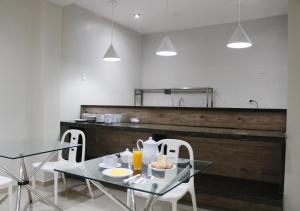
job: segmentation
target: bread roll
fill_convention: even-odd
[[[152,162],[151,165],[153,168],[162,169],[170,169],[174,166],[173,165],[172,163],[167,161],[167,156],[165,155],[159,155],[158,160],[157,158],[157,162]]]

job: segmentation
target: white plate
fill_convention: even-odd
[[[173,163],[173,167],[169,169],[158,169],[151,166],[151,164],[149,164],[148,167],[149,168],[155,171],[163,172],[175,169],[176,168],[178,167],[174,164]]]
[[[133,171],[131,169],[123,168],[111,168],[109,169],[105,169],[102,173],[107,176],[115,178],[121,178],[129,176],[133,174]],[[117,171],[115,170],[120,171],[121,169],[121,171],[123,170],[127,172],[121,175],[112,175],[111,172],[113,171]]]
[[[107,166],[102,162],[103,163],[98,164],[99,167],[108,169],[113,168],[117,168],[121,167],[121,163],[115,163],[117,164],[113,167],[109,167]]]
[[[75,119],[75,122],[87,122],[87,119]]]

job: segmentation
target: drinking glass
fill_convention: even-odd
[[[137,148],[133,148],[133,169],[136,170],[142,170],[142,152],[141,150]]]

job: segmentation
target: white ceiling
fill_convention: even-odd
[[[217,24],[233,22],[237,20],[237,0],[169,0],[169,30],[180,30],[208,25],[213,25]],[[127,27],[145,34],[165,31],[165,0],[118,0],[118,2],[115,6],[115,18],[116,22]],[[288,14],[288,0],[241,0],[241,15],[242,20],[246,20]],[[65,6],[71,3],[74,3],[95,13],[100,16],[110,19],[111,13],[111,5],[108,0],[48,0],[50,1]],[[133,12],[138,12],[142,14],[142,18],[137,20],[132,17]]]

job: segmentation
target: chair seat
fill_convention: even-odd
[[[61,167],[67,166],[66,167],[70,165],[71,162],[64,160],[60,161],[58,161],[48,162],[44,164],[41,168],[41,170],[51,173],[54,173],[54,169],[58,168],[58,167],[62,168]],[[31,165],[35,168],[37,168],[40,164],[40,162],[36,162],[38,163],[34,163]]]
[[[167,201],[178,200],[180,199],[188,192],[189,188],[189,184],[187,183],[182,183],[182,184],[178,186],[162,196],[161,196],[159,200],[163,201]],[[150,194],[138,191],[135,191],[135,195],[145,198],[147,198],[151,195]]]
[[[12,179],[8,177],[0,176],[0,189],[3,188],[7,188],[11,183],[12,185],[13,181]]]

